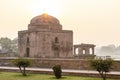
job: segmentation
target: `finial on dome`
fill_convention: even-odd
[[[46,13],[46,9],[44,9],[42,14],[40,14],[44,16],[45,17],[49,15]]]
[[[45,10],[44,8],[43,13],[46,13],[46,9]]]
[[[42,15],[47,16],[48,15],[46,11],[46,9],[44,9]]]

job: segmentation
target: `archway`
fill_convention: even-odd
[[[79,53],[78,48],[76,48],[75,51],[75,55],[78,55]]]
[[[89,49],[89,54],[92,55],[93,53],[92,48]]]
[[[30,53],[30,48],[26,48],[26,57],[29,57]]]
[[[55,43],[59,43],[58,37],[55,37]]]
[[[86,54],[86,50],[84,49],[82,52],[83,56],[84,55]]]

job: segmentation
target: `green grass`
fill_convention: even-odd
[[[25,77],[20,74],[22,73],[18,73],[6,72],[0,72],[0,80],[103,80],[99,78],[82,77],[76,76],[62,76],[62,78],[61,79],[57,79],[53,76],[55,75],[40,74],[28,74],[28,76],[25,76]],[[109,80],[116,80],[114,79],[106,79]]]

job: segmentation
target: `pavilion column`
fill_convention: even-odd
[[[76,55],[76,47],[74,45],[74,55]]]
[[[86,55],[89,55],[89,48],[86,48]]]
[[[78,55],[82,55],[82,50],[79,46],[78,49]]]
[[[94,46],[92,49],[92,55],[94,55]]]

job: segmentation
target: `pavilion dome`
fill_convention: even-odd
[[[62,27],[58,19],[52,16],[45,13],[44,14],[37,16],[31,19],[29,26],[31,28],[35,27],[34,28],[36,27],[34,26],[39,26],[36,28],[38,28],[42,29],[40,28],[45,29],[58,29],[56,30],[62,29]]]

